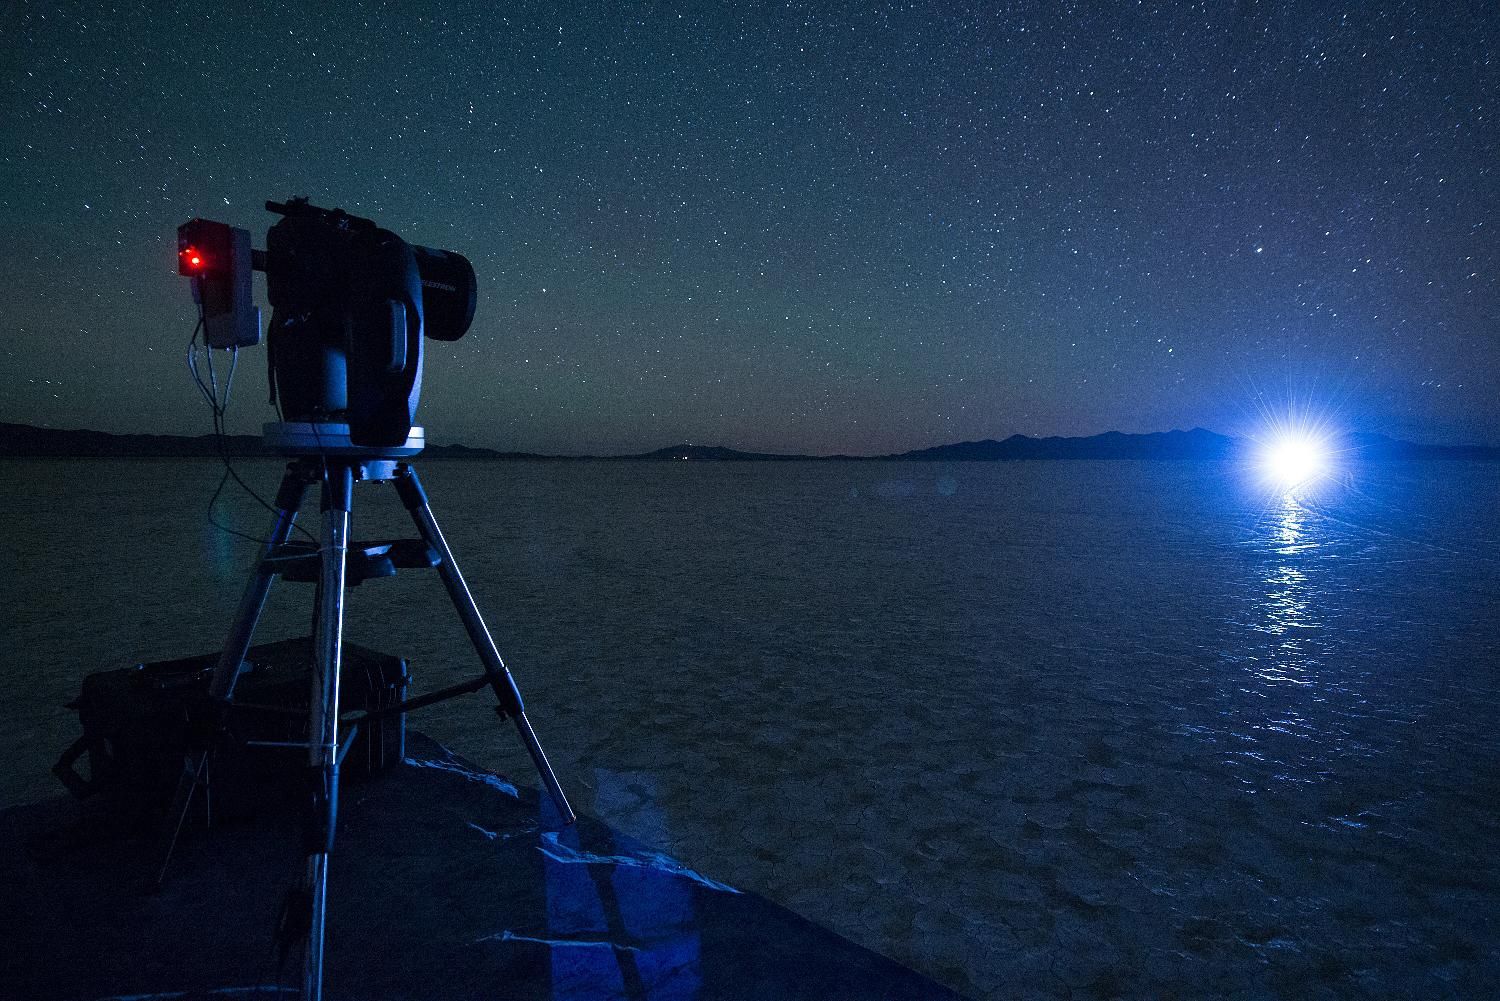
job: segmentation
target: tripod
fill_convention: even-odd
[[[497,715],[512,720],[564,824],[576,818],[524,711],[520,692],[500,655],[430,509],[425,489],[406,459],[419,453],[423,444],[423,429],[414,427],[404,446],[364,448],[349,441],[347,424],[272,424],[265,425],[265,441],[291,457],[276,497],[274,524],[239,606],[211,678],[209,693],[220,730],[272,584],[277,576],[318,582],[314,666],[312,670],[307,748],[310,797],[305,824],[307,859],[302,887],[289,902],[282,927],[295,929],[305,941],[302,997],[307,1001],[321,1001],[328,862],[336,823],[339,765],[360,722],[373,716],[403,712],[490,687],[498,698]],[[398,567],[435,567],[484,667],[483,675],[357,718],[340,746],[339,682],[342,656],[344,599],[352,555],[348,538],[355,482],[393,482],[421,538],[355,545],[353,584],[366,577],[390,575]],[[164,833],[164,850],[156,884],[161,885],[196,789],[205,779],[210,742],[187,755]],[[290,541],[298,510],[310,485],[321,485],[322,531],[318,546]]]

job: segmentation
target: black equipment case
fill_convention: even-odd
[[[84,734],[64,752],[53,771],[76,797],[93,801],[126,822],[149,822],[170,803],[187,755],[197,748],[212,746],[207,775],[210,796],[202,798],[216,819],[248,816],[268,805],[294,802],[301,792],[307,749],[273,745],[306,743],[314,648],[311,637],[254,646],[247,655],[222,732],[216,732],[217,714],[207,695],[218,653],[144,664],[85,676],[79,697],[68,706],[77,710]],[[345,642],[340,681],[340,715],[390,708],[404,701],[410,678],[407,661]],[[404,756],[405,714],[394,713],[362,720],[341,767],[343,779],[358,781],[399,763]],[[87,756],[87,779],[76,766]],[[340,726],[341,741],[347,736],[347,726]]]

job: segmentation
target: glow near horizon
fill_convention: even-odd
[[[1304,428],[1286,428],[1275,431],[1264,443],[1259,464],[1268,481],[1276,488],[1284,492],[1290,492],[1326,476],[1332,469],[1332,450],[1327,435]]]
[[[1266,459],[1268,470],[1284,487],[1291,488],[1324,474],[1328,469],[1328,451],[1323,443],[1310,437],[1288,437],[1274,444],[1268,452]]]

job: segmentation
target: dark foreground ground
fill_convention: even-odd
[[[958,996],[753,894],[737,892],[587,818],[560,833],[548,823],[535,794],[474,768],[418,734],[409,736],[407,764],[369,783],[347,786],[330,876],[327,999],[651,999],[950,999]],[[143,892],[153,853],[149,843],[117,840],[67,847],[51,834],[79,813],[72,801],[56,800],[0,813],[0,943],[0,997],[38,999],[273,998],[280,983],[293,998],[300,975],[295,956],[279,974],[271,934],[283,895],[301,868],[295,825],[284,814],[192,834],[180,845],[169,882],[158,896]]]

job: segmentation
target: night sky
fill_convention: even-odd
[[[876,453],[974,438],[1204,427],[1242,434],[1264,408],[1330,410],[1343,425],[1427,441],[1500,443],[1500,242],[1497,230],[1497,24],[1481,4],[962,5],[954,3],[750,6],[367,3],[71,5],[17,2],[3,14],[0,251],[0,420],[124,431],[204,434],[211,421],[182,361],[195,316],[186,281],[175,276],[175,226],[199,214],[251,229],[258,246],[273,219],[261,202],[299,194],[373,218],[412,241],[461,251],[474,261],[482,288],[477,322],[460,343],[431,343],[420,419],[435,441],[556,452],[628,452],[685,440],[759,450]],[[264,347],[243,352],[229,428],[252,433],[268,418]]]

